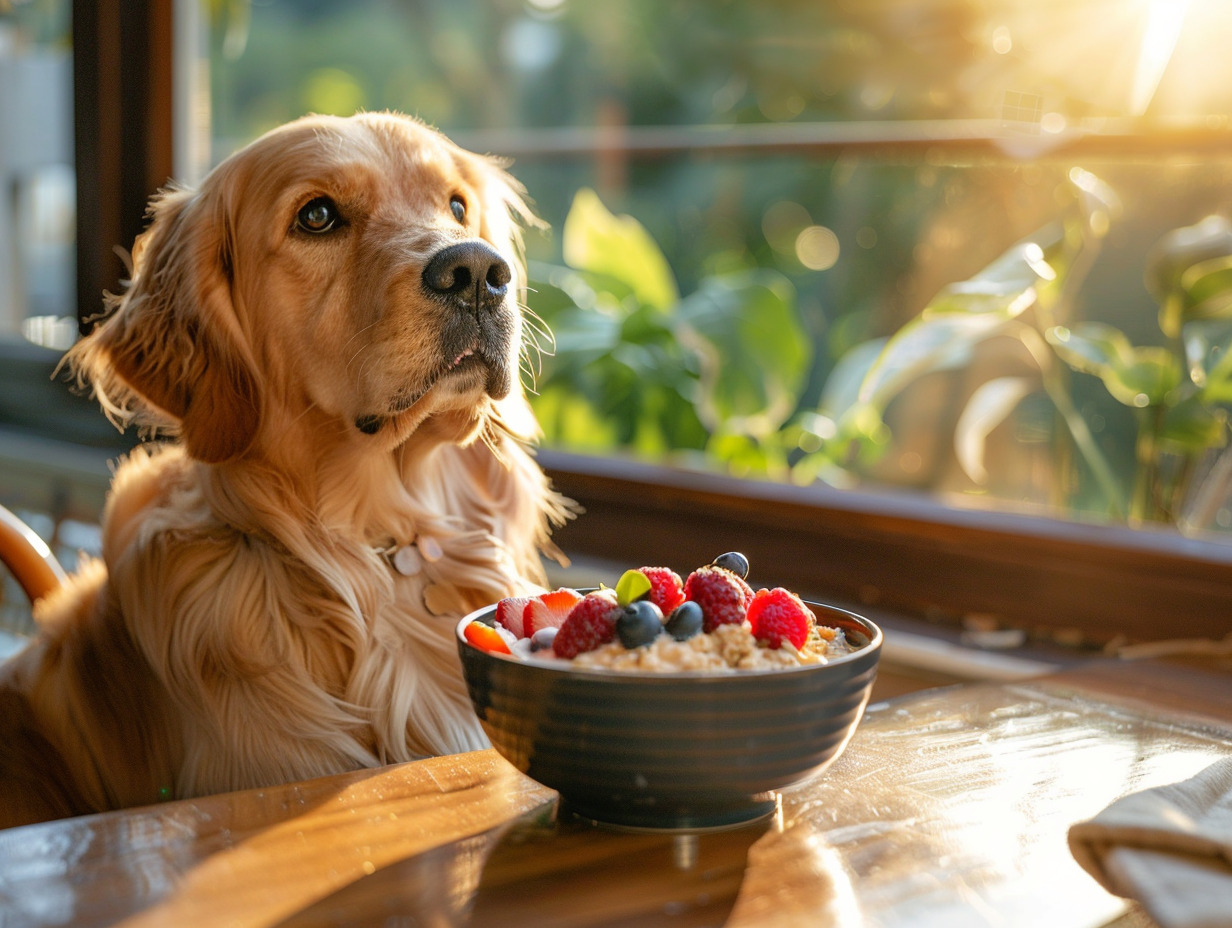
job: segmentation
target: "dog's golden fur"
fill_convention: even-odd
[[[364,114],[348,119],[309,117],[273,131],[222,163],[196,190],[169,189],[152,203],[152,224],[134,247],[132,281],[100,326],[69,353],[68,362],[116,421],[173,430],[179,441],[132,454],[116,473],[104,519],[102,556],[38,606],[40,635],[0,672],[0,826],[298,779],[485,745],[458,670],[453,630],[459,615],[506,595],[543,584],[540,551],[551,550],[549,530],[567,511],[525,449],[535,429],[519,385],[521,225],[531,218],[517,184],[494,162],[463,151],[417,121],[391,114]],[[512,268],[506,296],[486,314],[460,311],[425,288],[424,265],[446,245],[486,241]],[[323,234],[302,226],[304,205],[324,196],[335,205],[339,223]],[[407,574],[392,568],[390,554],[401,547]]]

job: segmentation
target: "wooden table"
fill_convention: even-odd
[[[1065,831],[1128,792],[1190,776],[1232,750],[1232,675],[1152,663],[1093,668],[1022,684],[966,686],[927,691],[871,706],[845,755],[822,776],[785,792],[776,816],[741,828],[687,836],[601,830],[556,813],[555,794],[521,775],[489,750],[258,790],[0,831],[0,928],[53,925],[200,926],[698,925],[1027,926],[1062,928],[1150,923],[1103,890],[1072,861]]]

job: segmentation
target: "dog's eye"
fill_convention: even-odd
[[[457,222],[465,224],[466,219],[466,205],[464,200],[461,196],[455,195],[450,199],[450,207],[453,215]]]
[[[297,226],[302,230],[309,233],[317,234],[329,232],[341,224],[341,217],[336,204],[328,197],[317,197],[310,201],[300,209],[297,215]]]

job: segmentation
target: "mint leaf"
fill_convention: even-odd
[[[640,570],[630,569],[625,572],[617,583],[615,588],[618,604],[622,607],[627,606],[646,595],[651,589],[650,580]]]

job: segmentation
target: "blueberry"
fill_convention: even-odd
[[[556,627],[545,627],[534,632],[530,639],[530,648],[532,652],[536,652],[551,649],[558,630]]]
[[[659,608],[648,600],[638,600],[623,609],[616,620],[616,632],[624,648],[631,649],[652,643],[662,630],[663,617]]]
[[[727,552],[714,559],[712,566],[723,568],[730,571],[743,579],[747,578],[750,567],[748,559],[741,552]]]
[[[679,641],[687,640],[700,632],[703,626],[703,613],[701,607],[694,601],[684,601],[669,616],[665,627],[668,633],[675,639]]]

